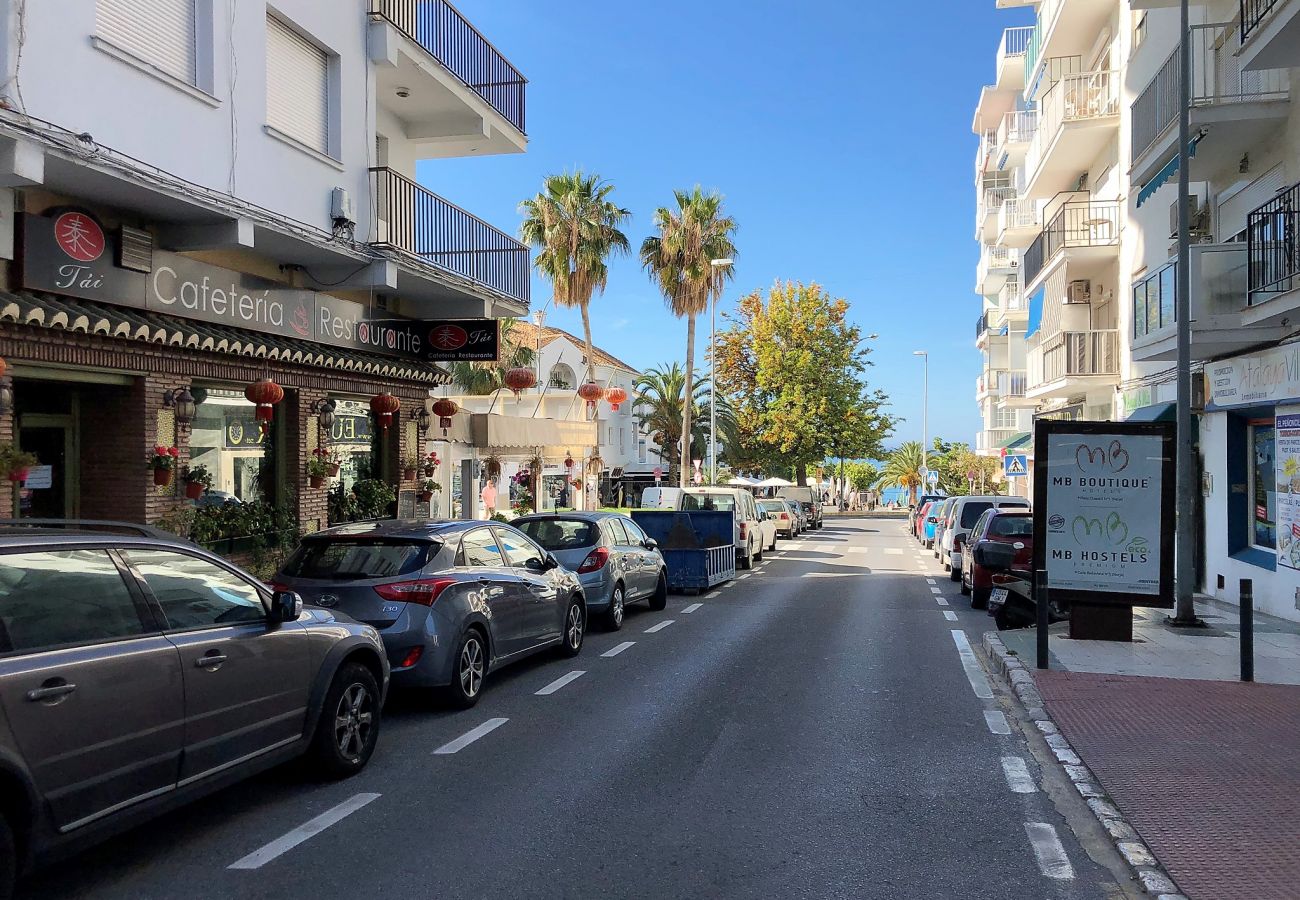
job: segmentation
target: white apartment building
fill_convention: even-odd
[[[976,118],[984,164],[980,216],[998,221],[981,231],[989,258],[1022,250],[1018,267],[1019,291],[1027,300],[1027,383],[1023,402],[1035,415],[1093,419],[1172,418],[1174,393],[1179,70],[1179,12],[1176,0],[1043,0],[1023,54],[1025,89],[1017,95],[1006,37],[999,55],[999,84],[985,89]],[[1258,609],[1300,619],[1300,521],[1300,448],[1295,447],[1300,415],[1300,348],[1292,345],[1300,318],[1300,114],[1294,101],[1300,62],[1300,0],[1214,0],[1192,5],[1190,301],[1192,320],[1193,392],[1202,490],[1197,513],[1197,572],[1204,590],[1235,601],[1238,578],[1253,578]],[[1032,206],[1031,244],[1003,224],[1014,220],[1023,200]],[[1010,134],[1020,117],[1032,118],[1032,132],[1018,156]],[[986,429],[997,423],[986,408]]]

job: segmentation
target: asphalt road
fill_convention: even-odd
[[[634,607],[620,633],[592,632],[579,659],[539,658],[493,675],[477,708],[453,713],[415,697],[397,695],[389,704],[378,751],[366,771],[346,782],[316,785],[286,766],[137,829],[27,882],[19,892],[25,898],[399,898],[612,897],[1102,898],[1122,896],[1114,854],[1086,830],[1086,809],[1042,769],[1012,701],[989,685],[974,653],[992,620],[969,607],[932,558],[907,536],[898,518],[830,519],[825,529],[788,543],[753,573],[705,597],[673,597],[662,614]]]

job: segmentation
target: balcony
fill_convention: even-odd
[[[1062,332],[1044,337],[1028,350],[1028,384],[1025,396],[1030,399],[1065,396],[1114,381],[1119,375],[1119,336],[1117,330],[1092,330],[1094,331]]]
[[[989,316],[986,311],[977,318],[975,338],[977,346],[985,339],[988,334],[990,327]]]
[[[1050,58],[1089,54],[1106,25],[1114,7],[1112,0],[1042,0],[1038,6],[1038,16],[1025,58],[1025,82],[1030,91],[1042,75],[1042,61]]]
[[[1043,223],[1040,208],[1040,204],[1036,201],[1017,197],[1007,200],[999,207],[997,218],[997,242],[1006,246],[1022,250],[1029,246],[1042,229]]]
[[[1028,305],[1018,279],[1008,279],[998,292],[988,313],[990,328],[997,328],[1023,323],[1027,316]]]
[[[993,151],[995,167],[1001,171],[1014,169],[1022,164],[1038,125],[1038,110],[1017,110],[1006,114],[999,125]]]
[[[1016,190],[1010,186],[986,188],[977,208],[976,229],[975,239],[982,242],[992,242],[997,236],[998,214],[1004,203],[1016,197]]]
[[[1003,447],[1020,433],[1016,428],[991,428],[976,432],[976,453],[980,455],[993,456],[998,455]]]
[[[1238,57],[1243,70],[1300,68],[1300,0],[1240,0],[1241,30],[1241,45]]]
[[[996,80],[995,87],[999,90],[1007,90],[1022,91],[1024,87],[1025,67],[1024,60],[1034,29],[1033,25],[1006,29],[999,44],[996,60]]]
[[[984,245],[977,269],[976,293],[984,295],[993,294],[1001,288],[1008,277],[1016,275],[1020,264],[1020,252],[1010,248],[993,245]]]
[[[1117,73],[1108,70],[1065,75],[1043,94],[1040,102],[1038,127],[1028,148],[1025,164],[1027,174],[1026,195],[1033,199],[1047,199],[1072,187],[1081,172],[1086,170],[1119,128],[1121,79]]]
[[[389,168],[375,168],[371,170],[376,208],[376,226],[373,244],[377,248],[394,252],[407,259],[465,279],[503,299],[528,306],[530,292],[530,261],[528,248],[513,238]]]
[[[1247,246],[1248,260],[1247,287],[1248,321],[1257,322],[1269,316],[1275,317],[1292,312],[1300,303],[1300,183],[1284,191],[1249,215],[1247,227]]]
[[[1190,249],[1190,279],[1191,347],[1193,360],[1208,360],[1236,353],[1261,342],[1282,339],[1285,330],[1279,326],[1272,329],[1246,326],[1242,319],[1248,284],[1248,248],[1241,243],[1192,245]],[[1176,360],[1176,257],[1133,285],[1133,313],[1134,329],[1131,353],[1136,362]]]
[[[1043,230],[1024,253],[1024,282],[1027,289],[1061,252],[1079,257],[1080,261],[1114,255],[1120,239],[1120,203],[1116,201],[1070,201],[1063,204]]]
[[[1282,129],[1289,110],[1289,73],[1285,70],[1243,71],[1233,51],[1236,45],[1236,26],[1230,23],[1193,26],[1190,33],[1192,51],[1191,120],[1193,134],[1200,135],[1190,173],[1191,180],[1205,180],[1209,175],[1236,164],[1244,154],[1267,142],[1271,133]],[[1177,152],[1177,129],[1181,52],[1176,48],[1131,106],[1131,182],[1141,185],[1150,182]]]
[[[370,0],[370,57],[376,68],[376,102],[400,120],[406,138],[421,146],[421,153],[435,157],[523,152],[527,145],[525,125],[527,79],[446,0]]]
[[[1027,386],[1027,372],[1023,370],[986,370],[977,377],[976,392],[977,403],[987,399],[999,399],[1025,396]]]

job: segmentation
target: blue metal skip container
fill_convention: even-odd
[[[671,590],[705,590],[735,577],[735,532],[734,513],[729,511],[632,510],[631,517],[646,534],[658,543],[667,567],[668,585]]]

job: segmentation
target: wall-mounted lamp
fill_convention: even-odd
[[[328,433],[332,433],[332,428],[335,419],[336,401],[329,399],[313,401],[309,409],[310,413],[317,416],[320,428]]]
[[[178,389],[168,390],[163,394],[163,408],[173,409],[177,426],[181,429],[187,431],[196,417],[197,405],[195,398],[188,387],[183,387]]]
[[[422,437],[426,434],[430,426],[430,413],[425,405],[421,405],[412,410],[411,415],[417,425],[418,432]]]

